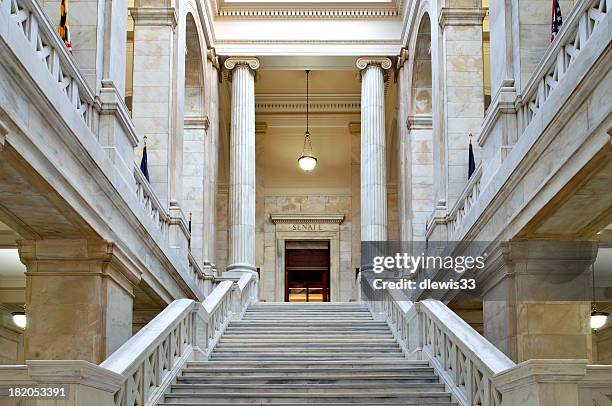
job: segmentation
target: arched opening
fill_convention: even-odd
[[[432,111],[432,74],[431,51],[431,25],[429,15],[425,14],[422,19],[419,27],[415,49],[414,67],[413,71],[412,92],[410,107],[410,115],[431,115]]]

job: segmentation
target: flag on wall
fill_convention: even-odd
[[[475,160],[472,143],[472,135],[471,132],[469,136],[470,138],[468,152],[468,179],[470,179],[473,174],[475,170]]]
[[[550,41],[553,42],[556,36],[559,32],[563,23],[562,18],[561,8],[558,0],[553,0],[552,5],[552,10],[551,33],[551,37]]]
[[[148,167],[147,147],[146,136],[143,139],[144,144],[143,149],[143,151],[140,165],[140,169],[147,181],[150,182]]]
[[[71,39],[68,22],[67,4],[67,0],[61,0],[60,7],[60,21],[58,29],[59,34],[69,52],[72,53],[72,48]]]

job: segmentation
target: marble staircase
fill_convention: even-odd
[[[407,361],[385,322],[373,320],[372,315],[364,304],[350,303],[299,304],[289,303],[258,303],[250,306],[241,320],[232,321],[207,361],[193,361],[188,363],[171,387],[160,405],[249,405],[264,404],[287,405],[346,405],[351,404],[390,405],[452,406],[451,396],[427,361]]]

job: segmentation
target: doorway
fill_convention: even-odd
[[[330,302],[330,248],[329,241],[285,241],[285,301],[290,302]]]

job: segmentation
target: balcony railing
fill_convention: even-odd
[[[134,165],[134,175],[137,197],[140,204],[142,206],[161,232],[164,237],[167,237],[168,228],[170,224],[170,217],[157,197],[155,193],[137,165]]]
[[[562,80],[570,66],[574,64],[594,32],[598,29],[607,14],[610,4],[610,0],[582,0],[575,7],[570,15],[564,23],[561,31],[549,48],[532,76],[520,101],[517,106],[520,122],[520,134],[524,133],[549,97]],[[604,23],[604,29],[608,29]]]
[[[468,182],[462,193],[449,213],[447,217],[447,221],[449,240],[453,241],[452,237],[457,229],[462,222],[466,214],[468,213],[480,196],[481,190],[482,170],[482,166],[479,165]]]
[[[74,61],[69,54],[66,47],[37,1],[33,0],[1,0],[0,7],[3,12],[10,15],[10,19],[20,30],[26,38],[30,48],[36,55],[53,81],[63,92],[74,110],[82,119],[87,126],[93,133],[97,133],[95,116],[97,112],[95,96],[76,66]]]

